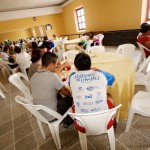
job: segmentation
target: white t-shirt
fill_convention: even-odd
[[[4,52],[3,53],[3,60],[6,61],[7,61],[10,55]]]
[[[69,80],[69,84],[71,88],[72,92],[73,99],[75,107],[75,112],[80,113],[89,113],[102,111],[108,109],[108,107],[106,97],[107,80],[106,77],[101,72],[92,70],[87,70],[89,71],[80,71],[72,73]]]
[[[24,59],[26,58],[30,58],[31,56],[26,52],[22,52],[18,54],[16,54],[16,62],[19,63]]]

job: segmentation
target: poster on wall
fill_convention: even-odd
[[[46,24],[45,26],[46,30],[48,30],[52,29],[52,25],[50,24]]]

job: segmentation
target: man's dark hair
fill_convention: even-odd
[[[148,24],[146,25],[144,25],[143,28],[141,28],[140,32],[143,33],[145,33],[150,30],[150,25]]]
[[[31,59],[32,63],[34,63],[38,61],[38,59],[39,61],[42,56],[42,52],[41,49],[37,48],[33,50],[32,53],[32,58]]]
[[[148,23],[144,22],[146,23],[142,23],[141,26],[142,29],[145,25],[148,25]]]
[[[8,49],[9,51],[9,47],[7,46],[5,46],[3,50],[5,53]]]
[[[32,42],[32,47],[33,49],[38,48],[38,44],[36,42]]]
[[[83,70],[90,70],[91,66],[91,59],[89,55],[85,53],[80,53],[76,55],[74,62],[75,67],[80,71]]]
[[[83,44],[84,43],[80,42],[79,41],[78,46],[83,46]]]
[[[50,52],[47,52],[43,54],[42,59],[42,66],[43,66],[47,67],[50,63],[54,63],[55,64],[58,58],[59,57],[55,54]]]
[[[14,52],[16,53],[20,53],[21,52],[21,48],[16,46],[15,45]]]

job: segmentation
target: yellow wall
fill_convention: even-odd
[[[67,6],[63,8],[63,17],[65,25],[66,33],[69,34],[77,33],[74,18],[74,12],[75,8],[80,6],[81,4],[84,8],[86,23],[86,31],[109,31],[113,30],[132,29],[136,29],[140,27],[141,21],[142,0],[75,0],[74,2]]]
[[[19,19],[7,21],[4,21],[0,22],[0,39],[11,39],[15,40],[18,39],[18,35],[23,35],[23,38],[26,38],[27,35],[20,33],[22,31],[15,32],[15,34],[9,34],[8,31],[27,28],[32,28],[32,27],[41,25],[50,24],[52,25],[52,29],[48,30],[46,30],[46,35],[51,38],[53,34],[55,34],[59,37],[62,34],[73,34],[77,33],[74,18],[74,11],[76,7],[83,6],[85,11],[86,26],[86,31],[106,31],[117,30],[132,29],[136,29],[140,27],[141,21],[142,0],[76,0],[64,8],[63,7],[63,12],[62,14],[58,14],[42,16],[37,16],[37,21],[33,21],[32,17],[30,18]],[[5,34],[1,34],[1,32],[8,32]],[[26,33],[31,36],[29,37],[33,36],[33,35]]]
[[[0,42],[2,42],[7,39],[7,40],[14,41],[18,40],[22,38],[27,39],[25,38],[32,37],[32,33],[31,33],[30,29],[26,29],[24,30],[19,30],[11,32],[1,33],[0,36]]]
[[[30,28],[32,27],[41,25],[50,24],[52,25],[52,29],[50,30],[46,30],[46,32],[47,36],[52,37],[53,34],[57,34],[55,35],[60,36],[61,34],[65,34],[66,33],[64,27],[63,19],[62,18],[62,14],[56,14],[52,15],[40,16],[36,17],[37,19],[37,21],[33,21],[33,19],[32,18],[16,19],[17,20],[1,21],[0,24],[0,36],[2,35],[1,32],[6,32],[15,30],[19,30],[18,31],[18,33],[22,31],[17,29],[20,29]],[[7,37],[7,39],[9,39],[13,37]],[[15,37],[17,33],[13,36]],[[15,38],[12,39],[16,40],[15,39]],[[2,39],[1,37],[0,39]]]

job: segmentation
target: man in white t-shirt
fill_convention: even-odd
[[[77,70],[77,72],[73,72],[70,76],[69,80],[69,84],[71,88],[74,104],[75,108],[75,112],[80,113],[88,113],[97,112],[105,110],[112,107],[113,105],[111,101],[107,100],[107,96],[106,91],[107,89],[107,85],[112,85],[114,81],[114,76],[108,73],[101,70],[91,68],[91,61],[90,56],[84,53],[78,53],[76,57],[74,63],[75,66]],[[111,106],[108,105],[110,104]]]

